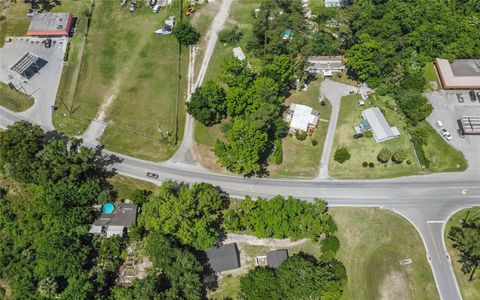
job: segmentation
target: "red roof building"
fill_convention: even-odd
[[[27,32],[27,36],[48,36],[52,37],[59,36],[68,36],[70,32],[72,24],[72,15],[69,13],[35,13],[32,18]]]
[[[440,79],[443,89],[480,89],[480,60],[470,59],[458,59],[451,63],[445,59],[436,58],[435,63],[436,69]]]

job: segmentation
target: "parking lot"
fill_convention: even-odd
[[[462,138],[458,132],[458,127],[457,120],[462,116],[480,116],[480,104],[479,99],[472,102],[468,93],[468,91],[440,91],[427,94],[427,97],[431,102],[434,108],[433,112],[427,119],[434,128],[439,131],[438,127],[435,123],[440,120],[443,124],[443,127],[452,135],[452,139],[449,142],[453,147],[463,152],[469,164],[468,172],[472,171],[476,172],[480,171],[480,157],[479,153],[480,145],[480,135],[466,135]],[[464,101],[460,103],[457,98],[457,94],[462,94]]]
[[[26,111],[20,114],[47,128],[53,128],[51,114],[51,106],[55,104],[55,99],[63,67],[63,59],[68,39],[66,38],[54,38],[50,48],[46,48],[43,42],[46,38],[18,37],[14,37],[10,42],[6,42],[3,48],[0,48],[0,80],[6,84],[11,83],[19,90],[26,93],[36,99],[34,105]],[[35,75],[33,75],[29,80],[9,70],[18,60],[24,56],[28,51],[47,62]]]

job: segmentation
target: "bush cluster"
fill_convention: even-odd
[[[306,132],[297,130],[296,132],[295,130],[295,135],[296,139],[300,141],[304,141],[306,139],[307,135],[307,133]]]
[[[343,163],[348,160],[349,160],[351,156],[348,150],[345,146],[342,146],[336,149],[334,156],[334,160],[342,164]]]
[[[233,44],[238,43],[241,39],[244,33],[240,31],[238,26],[236,25],[230,28],[226,28],[222,30],[218,33],[218,37],[220,42],[228,44]]]

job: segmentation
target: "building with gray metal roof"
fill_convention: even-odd
[[[386,120],[381,110],[377,107],[373,107],[367,109],[362,112],[362,116],[363,120],[361,124],[355,127],[356,132],[359,128],[361,132],[371,130],[374,138],[377,143],[392,139],[398,137],[400,134],[399,130],[395,127],[391,127]]]
[[[206,250],[206,253],[210,266],[214,272],[218,273],[226,271],[235,269],[240,267],[240,263],[239,254],[236,243],[231,243],[229,244],[225,244],[218,247],[213,247]]]
[[[267,263],[269,267],[275,269],[279,267],[287,258],[288,260],[288,253],[286,249],[281,249],[272,251],[266,253]]]

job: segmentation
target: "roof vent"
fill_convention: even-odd
[[[57,29],[63,29],[63,25],[59,25],[58,24]]]

